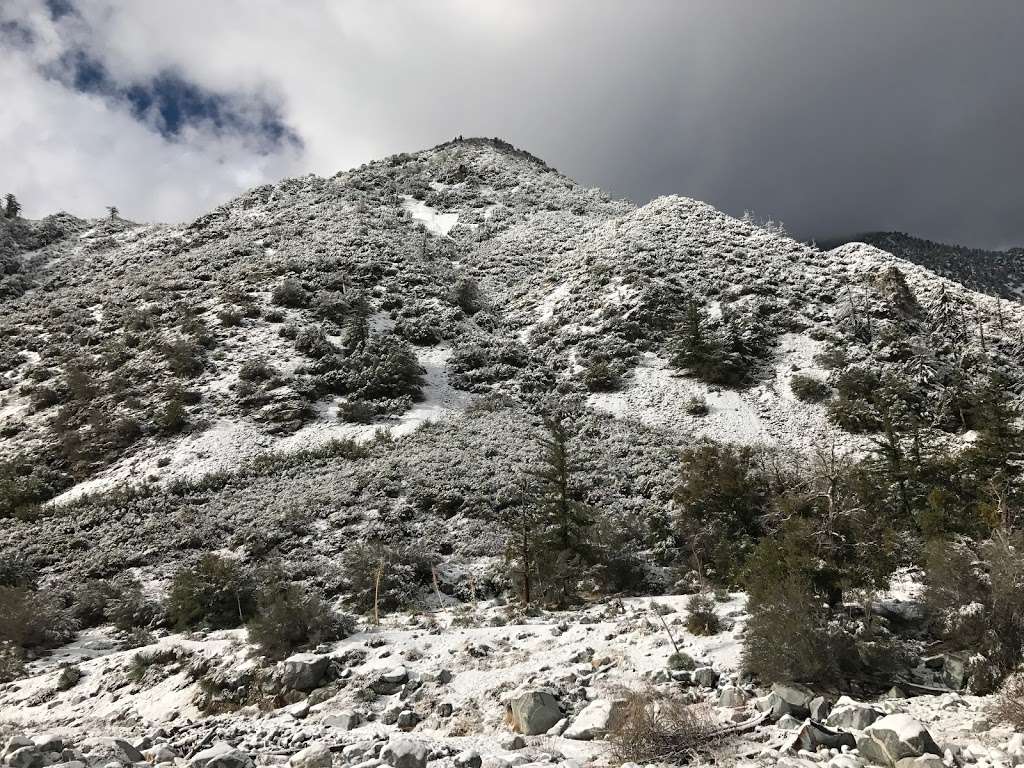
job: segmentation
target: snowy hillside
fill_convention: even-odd
[[[1024,686],[1023,484],[1024,305],[1003,290],[1000,299],[865,242],[818,250],[684,196],[667,196],[638,207],[584,187],[499,139],[462,139],[325,177],[306,176],[256,188],[186,225],[106,220],[0,218],[0,732],[0,758],[12,768],[88,768],[145,762],[223,768],[290,762],[292,767],[501,768],[531,764],[637,764],[724,760],[798,768],[1009,766],[1024,764],[1017,699]]]

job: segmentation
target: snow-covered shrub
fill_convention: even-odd
[[[199,344],[191,339],[184,337],[178,337],[166,343],[163,348],[164,357],[170,370],[175,374],[184,378],[193,378],[202,373],[206,366],[206,353],[204,348]]]
[[[422,589],[432,582],[431,561],[425,553],[415,551],[412,547],[391,547],[379,544],[358,543],[346,550],[341,560],[342,572],[342,586],[349,604],[359,613],[371,613],[376,609],[381,614],[398,610],[408,605]]]
[[[1024,732],[1024,673],[1017,673],[1006,680],[999,692],[995,708],[995,714],[1003,722],[1009,725],[1018,732]]]
[[[286,278],[273,289],[271,293],[271,300],[275,305],[292,308],[300,308],[308,306],[310,299],[309,294],[298,279],[291,277]]]
[[[183,628],[206,626],[214,628],[227,628],[239,626],[253,616],[256,590],[252,576],[247,568],[236,560],[210,552],[200,556],[196,562],[183,565],[173,575],[166,599],[166,608],[169,620],[176,626]]]
[[[590,392],[608,392],[616,390],[619,386],[622,374],[618,367],[611,361],[605,357],[594,357],[587,364],[582,375],[583,383]]]
[[[55,594],[46,590],[34,590],[24,587],[14,587],[0,586],[0,643],[5,641],[22,648],[33,649],[52,648],[68,641],[77,629],[77,624],[72,614],[63,607]]]
[[[24,674],[24,654],[20,647],[8,640],[0,640],[0,684],[16,680]]]
[[[717,634],[721,628],[721,622],[716,610],[716,602],[712,596],[698,593],[691,596],[688,600],[686,606],[687,612],[686,627],[692,634],[701,635],[710,635]]]
[[[980,656],[971,664],[969,686],[979,694],[990,693],[1004,677],[1017,669],[1024,657],[1024,543],[1019,537],[1000,532],[989,540],[975,546],[964,540],[950,543],[935,542],[929,548],[926,573],[926,602],[933,621],[933,630],[953,648],[966,650]]]
[[[682,452],[679,481],[673,494],[677,505],[676,526],[680,538],[689,543],[693,560],[724,584],[736,576],[763,530],[760,524],[771,503],[771,489],[757,452],[753,448],[706,441]]]
[[[826,384],[815,378],[804,374],[795,374],[790,377],[789,385],[795,397],[804,402],[816,403],[821,402],[828,398],[831,392],[831,388]]]
[[[247,624],[249,640],[258,645],[261,652],[272,658],[284,658],[300,647],[314,647],[322,642],[330,642],[347,636],[355,630],[355,622],[351,617],[334,612],[318,593],[296,582],[286,582],[279,575],[263,579],[257,599],[256,616]]]
[[[698,756],[709,758],[714,750],[723,746],[726,736],[715,737],[719,728],[707,705],[690,703],[681,696],[663,693],[653,688],[639,690],[627,690],[625,712],[619,721],[614,723],[607,736],[616,762],[644,765],[654,763],[684,763]]]

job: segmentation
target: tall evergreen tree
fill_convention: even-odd
[[[548,415],[544,420],[546,434],[539,439],[542,447],[539,466],[526,472],[537,481],[537,507],[544,530],[543,545],[544,570],[551,576],[550,581],[557,582],[558,602],[565,604],[572,600],[578,575],[573,573],[577,562],[590,560],[591,552],[586,540],[586,531],[594,522],[593,509],[581,499],[574,475],[580,468],[577,458],[573,455],[567,428],[559,415]]]
[[[21,210],[21,206],[14,194],[10,193],[5,194],[4,213],[4,218],[13,219],[18,217]]]

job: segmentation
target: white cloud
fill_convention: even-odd
[[[95,214],[108,202],[139,218],[184,219],[202,212],[254,183],[307,172],[329,174],[391,153],[419,149],[458,135],[501,136],[544,158],[573,177],[640,200],[670,191],[696,196],[738,214],[748,207],[786,222],[794,232],[820,236],[869,228],[897,228],[984,245],[1021,241],[1019,181],[1024,169],[1016,127],[1024,116],[1019,33],[1024,7],[1014,0],[988,0],[980,4],[911,0],[896,7],[789,0],[765,3],[742,0],[651,0],[641,3],[582,0],[394,0],[383,2],[336,0],[176,0],[172,3],[129,0],[73,0],[79,14],[50,22],[42,0],[0,0],[0,14],[36,29],[37,46],[6,56],[0,86],[12,109],[0,109],[0,141],[19,150],[0,170],[0,184],[18,193],[32,215],[60,208]],[[262,156],[240,138],[227,138],[201,126],[171,143],[113,105],[76,94],[33,73],[33,68],[56,59],[71,45],[87,50],[119,81],[144,80],[167,69],[208,90],[272,102],[303,144]]]

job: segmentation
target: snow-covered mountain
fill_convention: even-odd
[[[0,320],[3,359],[2,452],[15,495],[26,504],[129,484],[158,484],[232,470],[257,454],[313,449],[338,439],[366,440],[383,427],[400,436],[429,420],[462,413],[485,396],[508,398],[505,408],[530,407],[545,397],[582,400],[593,410],[670,433],[807,448],[824,440],[858,441],[830,424],[823,404],[799,402],[788,385],[794,371],[823,381],[867,360],[881,368],[927,367],[929,394],[938,397],[965,348],[984,352],[988,362],[1019,381],[1020,305],[979,294],[874,247],[852,243],[825,253],[736,219],[694,200],[667,196],[639,208],[581,187],[535,158],[498,140],[465,140],[380,161],[326,179],[310,176],[255,189],[185,226],[139,225],[119,219],[83,222],[63,214],[37,222],[3,220],[5,314]],[[702,382],[669,365],[679,319],[691,299],[710,323],[733,333],[755,333],[766,353],[740,387]],[[347,323],[362,311],[372,338],[408,342],[425,375],[420,390],[368,380],[376,375],[346,350]],[[953,321],[963,344],[931,343]],[[843,363],[821,364],[825,348],[842,349]]]
[[[1012,248],[1002,251],[987,250],[937,242],[912,236],[905,233],[880,231],[858,234],[851,238],[828,240],[820,243],[820,247],[831,248],[850,242],[863,242],[925,267],[940,275],[962,283],[973,290],[1018,301],[1024,296],[1024,248]]]
[[[941,276],[917,260],[861,242],[820,250],[676,195],[636,206],[582,186],[500,139],[462,139],[322,178],[310,176],[257,188],[186,225],[141,225],[122,219],[0,218],[0,623],[0,758],[14,768],[149,763],[232,768],[290,760],[292,768],[424,768],[429,760],[447,768],[668,759],[625,725],[653,710],[679,714],[669,736],[692,727],[700,757],[728,742],[732,756],[794,768],[1024,763],[1024,743],[980,716],[995,701],[959,692],[991,693],[1018,660],[1019,547],[1012,544],[1020,489],[1019,405],[1024,373],[1024,308],[1009,285]],[[533,517],[555,496],[586,539],[566,545]],[[575,599],[507,603],[530,573],[548,589],[571,583]],[[936,570],[931,547],[945,535],[952,543]],[[13,727],[46,735],[6,737]],[[615,732],[618,753],[599,740]]]

